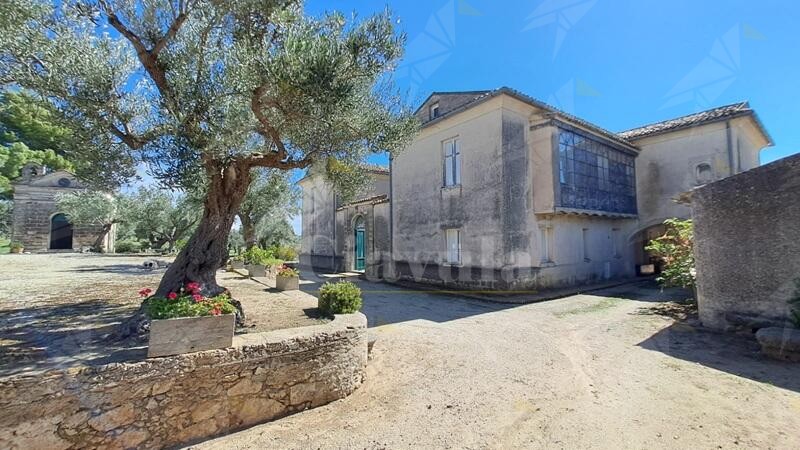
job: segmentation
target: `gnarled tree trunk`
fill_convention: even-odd
[[[239,215],[242,225],[242,233],[245,244],[245,248],[249,249],[256,246],[258,242],[256,237],[255,222],[250,218],[249,214],[243,213]]]
[[[100,233],[94,242],[92,246],[92,251],[99,253],[103,253],[107,250],[103,244],[106,237],[112,228],[113,224],[104,224],[101,229]]]
[[[216,279],[216,271],[223,266],[228,256],[227,242],[234,219],[243,200],[250,182],[250,175],[248,166],[235,164],[224,168],[207,170],[210,181],[204,207],[204,212],[197,229],[165,273],[154,295],[162,298],[171,292],[177,292],[189,282],[201,283],[203,296],[214,296],[226,292],[226,289],[218,285]],[[120,337],[143,336],[149,327],[142,307],[135,316],[122,324]],[[233,301],[239,311],[236,320],[241,324],[244,319],[244,313],[238,301]]]

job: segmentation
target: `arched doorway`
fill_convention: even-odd
[[[50,237],[50,243],[49,248],[53,250],[64,249],[73,249],[73,228],[64,214],[58,213],[51,218]]]
[[[366,239],[365,222],[363,217],[358,217],[355,222],[354,231],[355,234],[354,239],[354,270],[359,271],[365,270],[366,262]]]

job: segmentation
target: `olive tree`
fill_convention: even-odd
[[[130,210],[129,205],[125,197],[94,191],[83,191],[75,193],[62,193],[55,196],[60,211],[64,212],[70,222],[74,224],[93,226],[98,229],[97,236],[92,246],[92,251],[101,252],[105,251],[103,244],[104,240],[115,224],[124,222],[126,217]]]
[[[73,132],[78,159],[92,161],[78,175],[98,183],[119,184],[134,175],[137,164],[145,164],[162,185],[188,189],[202,188],[205,193],[203,214],[195,232],[163,277],[156,295],[165,295],[190,281],[201,282],[206,296],[223,292],[214,275],[227,256],[227,238],[256,168],[290,170],[325,164],[330,159],[354,167],[372,152],[395,152],[406,146],[418,124],[393,92],[390,74],[401,56],[405,36],[395,31],[393,17],[388,11],[357,21],[335,12],[313,17],[304,14],[301,0],[239,0],[235,1],[171,0],[65,0],[57,2],[23,0],[0,3],[0,82],[24,88],[47,101],[51,109]]]
[[[297,203],[299,199],[299,193],[291,184],[287,173],[273,169],[262,169],[254,172],[252,181],[238,214],[240,219],[243,238],[248,249],[256,245],[261,237],[257,231],[269,229],[261,224],[285,221],[298,211]]]

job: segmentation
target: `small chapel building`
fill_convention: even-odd
[[[63,252],[82,251],[91,248],[101,231],[101,227],[96,225],[82,225],[70,223],[67,216],[58,208],[57,195],[63,193],[79,192],[88,189],[71,173],[64,170],[50,171],[42,165],[32,163],[26,165],[22,170],[21,178],[14,185],[12,224],[12,241],[22,243],[26,252]],[[112,228],[101,245],[105,252],[113,252],[116,230]]]

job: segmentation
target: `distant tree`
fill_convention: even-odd
[[[266,237],[264,233],[272,231],[271,227],[266,227],[260,224],[284,220],[298,212],[299,191],[290,183],[288,172],[272,169],[256,169],[252,175],[253,179],[238,213],[241,223],[241,228],[246,247],[248,249],[258,244],[259,240]]]
[[[0,199],[0,238],[4,238],[6,239],[10,236],[11,230],[11,217],[13,206],[12,201]]]
[[[71,130],[59,123],[57,117],[49,108],[49,104],[25,92],[9,92],[0,94],[0,144],[7,146],[17,142],[23,142],[30,150],[51,150],[64,157],[69,148],[72,137]]]
[[[24,92],[5,92],[0,97],[0,198],[10,198],[12,191],[11,183],[20,176],[22,168],[29,162],[34,162],[55,170],[63,169],[74,170],[74,165],[66,158],[64,150],[72,137],[69,129],[59,124],[45,103]]]
[[[59,209],[66,215],[70,223],[81,225],[97,226],[100,230],[96,239],[92,246],[92,250],[98,252],[104,252],[103,242],[115,223],[122,223],[132,211],[126,198],[122,196],[113,195],[95,191],[85,191],[76,193],[59,194],[56,198]]]
[[[297,245],[298,238],[294,232],[292,225],[287,217],[267,217],[260,221],[257,227],[258,244],[262,247],[267,248],[275,246],[286,246],[293,247]]]
[[[190,195],[181,195],[177,197],[166,191],[153,187],[139,189],[137,193],[131,196],[128,202],[136,212],[134,217],[129,218],[129,225],[138,239],[145,240],[149,243],[150,248],[157,250],[167,246],[166,250],[172,252],[175,248],[178,241],[189,237],[199,222],[202,214],[202,200]]]
[[[323,165],[329,158],[354,167],[371,153],[400,151],[410,140],[418,125],[414,117],[398,100],[387,76],[400,60],[405,37],[394,32],[395,19],[387,12],[351,24],[340,12],[306,17],[301,0],[198,1],[194,0],[66,0],[55,2],[41,0],[0,1],[0,83],[13,83],[49,100],[52,109],[74,130],[75,150],[86,163],[77,168],[96,183],[119,184],[132,177],[138,164],[145,163],[162,184],[190,189],[203,185],[205,194],[203,215],[195,233],[166,272],[156,293],[163,296],[190,281],[201,282],[206,296],[223,292],[214,275],[227,256],[227,237],[251,182],[252,168],[287,170]]]
[[[47,167],[53,170],[65,169],[68,170],[73,170],[73,164],[68,161],[62,156],[57,154],[52,149],[42,150],[30,150],[25,143],[16,142],[6,146],[0,146],[0,198],[10,198],[12,191],[12,182],[20,176],[22,168],[28,163],[33,162]]]

